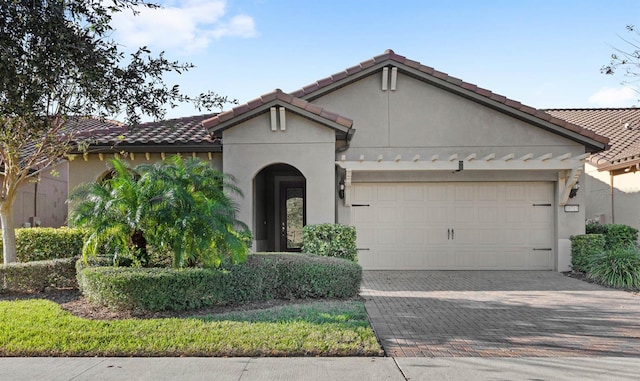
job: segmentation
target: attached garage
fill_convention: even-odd
[[[365,269],[446,270],[552,270],[554,266],[554,205],[553,182],[444,182],[440,183],[353,183],[351,190],[352,221],[358,233],[359,262]]]

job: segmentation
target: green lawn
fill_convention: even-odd
[[[0,301],[0,356],[371,356],[383,354],[369,325],[363,302],[353,301],[320,302],[316,303],[273,308],[266,310],[232,313],[207,317],[147,319],[105,320],[91,320],[77,317],[61,309],[56,303],[45,300]]]

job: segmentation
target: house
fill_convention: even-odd
[[[144,128],[128,133],[115,133],[69,163],[69,187],[98,178],[108,171],[105,160],[112,155],[125,155],[132,163],[159,160],[172,151],[209,159],[213,166],[234,176],[245,197],[239,200],[239,218],[251,227],[254,238],[254,251],[299,251],[301,225],[336,222],[357,227],[359,262],[365,269],[570,270],[570,235],[584,233],[585,203],[584,192],[575,193],[576,182],[584,183],[584,160],[607,147],[608,139],[592,131],[435,70],[390,51],[293,92],[274,91],[218,115],[165,122],[161,129]]]
[[[586,177],[582,190],[586,197],[586,218],[603,223],[616,223],[630,225],[640,230],[640,108],[608,108],[606,109],[560,109],[546,110],[546,112],[554,116],[582,126],[587,129],[610,139],[609,148],[603,151],[594,153],[588,158],[585,168]]]

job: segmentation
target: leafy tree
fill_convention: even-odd
[[[165,72],[182,72],[193,68],[191,64],[167,60],[162,53],[155,57],[144,46],[131,54],[125,54],[111,37],[112,31],[110,24],[112,15],[117,12],[157,6],[144,0],[0,0],[0,167],[3,171],[2,184],[0,191],[0,218],[3,228],[3,249],[4,263],[14,262],[16,258],[13,206],[18,188],[40,171],[57,163],[74,144],[89,138],[79,127],[85,117],[107,118],[124,117],[126,123],[135,126],[143,114],[160,120],[164,115],[166,106],[172,107],[183,101],[194,102],[198,108],[220,107],[229,100],[214,93],[204,93],[192,98],[180,92],[178,86],[169,87],[161,80]]]
[[[130,170],[122,160],[112,159],[114,170],[111,178],[99,183],[81,185],[69,195],[73,204],[70,215],[70,222],[75,226],[89,228],[89,237],[83,249],[84,256],[95,255],[106,246],[117,256],[122,255],[133,256],[143,265],[148,264],[147,245],[154,250],[170,250],[173,254],[173,267],[199,266],[216,267],[226,256],[236,263],[245,260],[248,250],[243,237],[249,229],[236,218],[237,208],[227,192],[240,194],[231,177],[212,168],[207,162],[194,158],[184,159],[176,155],[164,161],[150,165],[142,164]]]
[[[622,40],[626,46],[624,49],[616,48],[616,53],[611,54],[611,59],[608,65],[604,65],[601,69],[602,74],[612,75],[621,71],[626,78],[629,79],[622,83],[633,83],[637,81],[640,76],[640,31],[633,25],[627,25],[625,30],[633,36],[630,38],[622,38]]]

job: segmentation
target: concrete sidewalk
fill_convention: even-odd
[[[415,358],[392,358],[0,358],[0,380],[75,380],[232,380],[236,381],[259,380],[350,380],[479,380],[637,380],[640,373],[640,358],[571,358],[567,357],[555,358]]]

